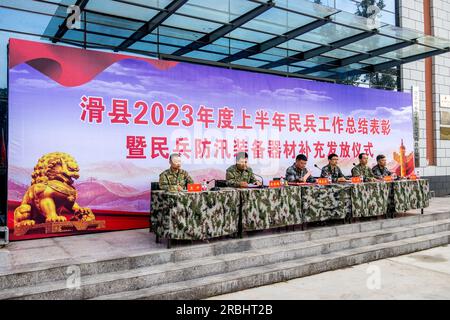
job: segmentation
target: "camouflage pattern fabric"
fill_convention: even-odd
[[[217,191],[195,192],[190,193],[186,192],[151,191],[151,198],[152,202],[151,227],[152,231],[162,238],[188,240],[201,240],[233,234],[238,232],[239,212],[239,194],[237,190],[230,189]]]
[[[378,164],[372,168],[372,172],[375,177],[378,178],[384,178],[384,177],[392,175],[392,173],[385,167],[381,168]]]
[[[388,183],[378,182],[373,182],[369,183],[361,183],[352,185],[351,191],[352,213],[352,217],[367,217],[384,215],[388,213],[390,186]]]
[[[256,182],[257,181],[255,176],[251,168],[249,167],[245,170],[239,170],[236,165],[231,165],[226,171],[226,176],[227,186],[230,187],[240,187],[240,183],[242,182],[246,182],[252,184]]]
[[[180,169],[176,172],[175,172],[169,168],[161,173],[159,177],[159,185],[160,189],[165,190],[174,191],[178,191],[177,185],[180,185],[183,189],[187,189],[187,183],[193,183],[193,179],[190,176],[186,170]]]
[[[285,175],[285,179],[289,182],[301,182],[301,181],[306,174],[308,174],[308,170],[307,168],[301,169],[297,168],[294,163],[293,165],[287,168]],[[310,183],[314,183],[315,181],[314,177],[312,175],[307,178],[306,182]]]
[[[392,194],[391,199],[392,203],[391,206],[395,212],[404,212],[413,209],[417,209],[424,208],[429,206],[429,184],[428,180],[422,179],[413,181],[411,180],[395,181],[390,183],[392,186]]]
[[[299,224],[302,223],[301,210],[301,188],[294,186],[288,186],[280,188],[250,189],[239,189],[242,207],[242,227],[244,231],[257,230],[261,230],[276,227]]]
[[[327,177],[331,176],[332,180],[332,182],[335,182],[339,179],[337,178],[345,177],[340,168],[337,166],[333,168],[332,168],[330,164],[325,166],[324,166],[321,171],[321,177],[327,178]]]
[[[351,171],[352,177],[359,177],[363,176],[364,178],[364,182],[369,181],[369,178],[375,178],[371,169],[367,166],[362,166],[361,164],[357,164],[359,165],[354,166]]]
[[[301,187],[302,191],[302,200],[303,218],[304,222],[311,222],[335,219],[343,219],[350,216],[351,212],[351,195],[350,193],[351,185],[347,184],[331,184],[322,186],[314,185]]]
[[[238,233],[238,229],[241,209],[242,217],[242,227],[243,231],[259,230],[308,222],[321,221],[351,217],[362,217],[382,215],[393,210],[397,212],[403,212],[412,209],[424,208],[429,206],[429,182],[421,179],[414,181],[409,180],[390,182],[381,182],[354,184],[333,184],[322,186],[315,185],[299,186],[288,186],[280,188],[267,189],[236,189],[226,188],[216,192],[211,191],[195,193],[179,192],[151,191],[152,201],[151,229],[161,238],[193,240],[200,240]]]

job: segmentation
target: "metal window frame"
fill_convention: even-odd
[[[332,79],[340,79],[345,75],[379,72],[384,68],[394,67],[417,59],[447,52],[447,48],[443,49],[424,43],[418,43],[423,47],[427,47],[435,49],[428,53],[416,55],[402,59],[396,59],[377,65],[365,64],[360,61],[403,48],[418,42],[414,40],[407,40],[398,36],[384,33],[383,28],[385,24],[379,29],[368,30],[359,25],[347,25],[336,20],[332,16],[342,11],[331,8],[331,15],[323,17],[281,6],[271,0],[248,0],[260,5],[246,13],[240,14],[233,21],[226,23],[174,10],[185,4],[189,0],[174,0],[164,8],[123,0],[113,0],[114,2],[123,3],[131,6],[151,9],[159,12],[147,22],[137,19],[110,14],[95,10],[86,9],[89,0],[76,0],[75,5],[79,5],[85,15],[89,13],[113,19],[117,19],[126,24],[128,20],[137,23],[144,23],[138,29],[112,26],[111,27],[135,31],[132,35],[127,38],[90,30],[86,27],[87,23],[102,25],[101,21],[95,22],[85,21],[84,30],[76,30],[84,33],[84,43],[80,47],[89,48],[98,48],[116,51],[125,51],[150,56],[161,56],[159,49],[160,42],[158,26],[202,34],[199,30],[189,30],[189,24],[181,28],[163,24],[164,20],[172,14],[215,23],[223,25],[210,33],[206,33],[198,39],[187,45],[182,46],[171,55],[174,60],[177,55],[192,52],[204,52],[226,56],[216,62],[228,64],[230,68],[248,67],[231,63],[237,60],[248,58],[255,61],[268,62],[254,69],[261,70],[276,71],[268,69],[286,65],[286,71],[292,63],[304,61],[317,56],[331,58],[325,54],[332,50],[338,49],[353,53],[350,57],[334,60],[309,68],[293,72],[278,71],[284,74],[289,74],[309,78],[312,73],[324,71],[336,74],[327,79],[319,78],[325,81]],[[272,56],[280,56],[280,60],[270,61],[250,56],[262,53],[292,39],[329,23],[361,31],[355,35],[324,45],[311,41],[298,39],[303,42],[320,46],[303,52],[283,48],[279,49],[295,54],[288,56],[281,56],[275,52],[267,53]],[[253,29],[242,25],[261,14],[257,14],[253,17],[245,15],[265,6],[267,10],[273,8],[315,19],[316,20],[280,35],[266,30]],[[233,54],[228,54],[210,49],[206,50],[201,48],[219,39],[234,40],[228,33],[238,27],[244,29],[272,36],[272,38],[259,43],[250,39],[234,39],[238,41],[248,42],[252,46]],[[366,52],[361,52],[347,48],[342,48],[347,44],[367,38],[376,34],[399,40],[400,43]],[[67,29],[67,16],[59,26],[57,32],[49,38],[53,43],[60,42],[80,46],[80,41],[76,40],[64,39]],[[86,38],[88,34],[124,39],[121,44],[115,47],[101,43],[101,39],[88,42]],[[156,44],[157,48],[156,52],[134,49],[128,47],[137,42]],[[367,66],[347,72],[339,73],[333,69],[349,65],[357,62]],[[158,30],[158,41],[148,41],[141,39],[156,29]],[[34,1],[68,8],[70,5],[48,0],[32,0]],[[208,8],[197,4],[188,4],[200,8]],[[166,45],[176,48],[177,44],[167,43]],[[170,35],[166,36],[170,38],[187,40]],[[23,8],[16,8],[16,10],[32,12]],[[217,61],[199,59],[205,63]],[[41,38],[48,38],[48,35],[40,34]],[[398,12],[396,12],[396,24],[398,24]],[[397,9],[399,0],[395,0]],[[292,66],[296,68],[305,68],[300,66]],[[225,46],[230,50],[231,46]],[[225,45],[216,44],[220,47]],[[52,16],[57,14],[46,14]]]
[[[174,0],[167,5],[163,11],[161,11],[143,25],[137,30],[127,39],[114,49],[115,52],[125,49],[132,45],[146,36],[150,34],[157,28],[177,10],[185,4],[189,0]]]
[[[224,24],[220,27],[212,32],[205,35],[199,39],[176,51],[172,54],[176,56],[181,56],[193,51],[197,50],[221,38],[232,31],[248,22],[267,11],[274,6],[274,2],[270,0],[266,3],[262,4],[255,8],[234,19],[227,24]]]

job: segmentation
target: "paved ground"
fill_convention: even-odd
[[[295,300],[299,299],[335,299],[339,300],[348,299],[441,299],[450,300],[450,246],[447,245],[407,255],[376,261],[347,268],[283,282],[210,298],[214,300],[227,299],[233,299],[240,300],[253,299],[257,300],[262,299],[274,300],[279,299]],[[429,208],[425,209],[425,214],[431,212],[442,212],[450,210],[450,197],[432,198]]]
[[[372,262],[334,271],[327,272],[311,276],[274,284],[209,298],[213,300],[228,299],[244,300],[249,299],[257,300],[262,299],[274,300],[279,299],[295,300],[316,299],[335,299],[339,300],[348,299],[441,299],[450,300],[450,246],[447,245],[407,255]],[[425,209],[425,214],[431,212],[444,212],[450,210],[450,197],[432,198],[429,208]]]
[[[283,299],[287,300],[324,299],[342,300],[347,299],[385,299],[389,300],[402,299],[450,299],[450,246],[448,245],[393,258],[380,260],[347,268],[283,282],[210,298],[214,300],[224,299],[243,300],[252,299],[256,300],[263,299],[272,300]]]
[[[154,234],[148,232],[148,229],[132,230],[101,233],[65,237],[20,241],[13,242],[3,248],[0,248],[0,274],[14,272],[23,267],[27,267],[34,266],[39,267],[56,265],[61,262],[73,261],[74,264],[86,258],[97,260],[118,257],[125,257],[133,254],[154,251],[166,251],[166,243],[156,244]],[[432,198],[429,207],[424,210],[424,214],[443,212],[448,212],[450,209],[450,197]],[[174,248],[179,248],[183,246],[191,246],[190,241],[183,244],[178,244]],[[406,214],[418,214],[421,210],[412,210]],[[216,239],[211,241],[227,241],[227,239]],[[200,245],[204,242],[198,241],[193,245]],[[268,233],[273,232],[269,229]],[[258,233],[255,235],[262,235]]]

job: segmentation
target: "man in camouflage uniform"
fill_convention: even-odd
[[[252,170],[248,165],[248,154],[245,152],[241,152],[236,155],[236,164],[229,167],[226,171],[226,176],[227,186],[239,188],[239,187],[244,188],[248,187],[248,184],[252,184],[261,185],[262,183],[258,180],[256,178]]]
[[[359,164],[353,167],[351,171],[352,175],[352,177],[363,177],[363,181],[366,182],[372,182],[376,181],[376,179],[373,174],[371,169],[367,166],[368,162],[368,155],[365,153],[360,153],[358,159],[359,157]]]
[[[310,171],[306,168],[307,161],[307,157],[302,154],[298,154],[300,155],[297,155],[295,163],[286,170],[286,175],[285,179],[289,182],[304,182],[313,183],[316,181],[315,180],[312,176]]]
[[[173,191],[179,191],[187,189],[187,184],[193,183],[193,180],[187,172],[187,171],[181,169],[181,159],[179,154],[172,154],[169,158],[170,168],[162,172],[159,177],[159,183],[160,189],[164,190]]]
[[[391,176],[392,174],[386,167],[386,157],[383,155],[379,155],[376,157],[377,163],[377,165],[372,168],[372,172],[376,179],[382,179],[387,176]]]
[[[323,167],[321,173],[321,177],[325,177],[326,178],[330,176],[331,176],[332,180],[332,182],[344,182],[347,180],[346,179],[340,168],[337,166],[338,160],[338,155],[333,153],[328,156],[329,163],[328,165]]]

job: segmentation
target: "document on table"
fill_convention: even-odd
[[[261,188],[264,186],[253,184],[249,184],[248,183],[247,188]]]

